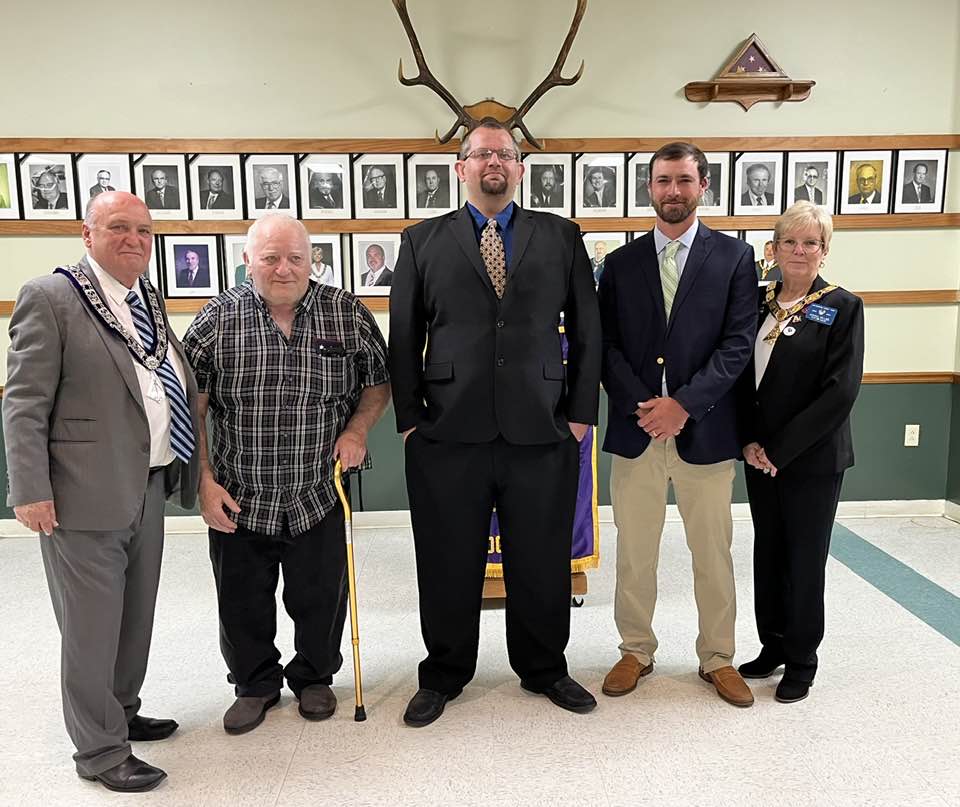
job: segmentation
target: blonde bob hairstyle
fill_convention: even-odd
[[[801,200],[790,206],[777,220],[774,231],[774,240],[779,241],[788,234],[804,229],[811,225],[819,227],[823,244],[823,253],[828,252],[833,231],[832,216],[824,208],[806,200]]]

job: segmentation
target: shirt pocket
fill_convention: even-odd
[[[355,371],[352,357],[345,355],[317,355],[312,359],[308,385],[309,395],[312,401],[332,400],[344,398],[352,390],[354,385],[353,378]]]

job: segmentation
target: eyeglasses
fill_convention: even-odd
[[[809,239],[799,242],[796,239],[788,238],[779,239],[778,243],[785,249],[793,253],[799,243],[803,253],[808,254],[817,253],[823,246],[822,240]]]
[[[265,188],[277,189],[282,188],[282,181],[261,181],[261,186]]]
[[[517,152],[511,149],[506,148],[494,150],[482,148],[477,149],[466,155],[464,159],[476,158],[481,161],[489,161],[492,156],[496,154],[501,162],[515,162],[518,158]]]

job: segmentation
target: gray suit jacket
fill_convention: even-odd
[[[59,273],[30,280],[21,288],[9,326],[10,344],[2,409],[9,481],[8,502],[9,507],[52,499],[60,526],[71,531],[119,530],[132,524],[142,506],[149,468],[150,432],[130,352],[120,338],[100,323],[69,279]],[[187,465],[176,458],[166,471],[166,496],[179,492],[179,504],[188,510],[195,505],[199,474],[197,451]],[[188,398],[199,446],[196,382],[181,345],[168,326],[170,345],[180,356],[186,376]],[[78,265],[102,295],[102,289],[85,258]]]

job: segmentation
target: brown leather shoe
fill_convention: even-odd
[[[750,689],[741,676],[733,667],[728,665],[705,674],[701,667],[698,672],[700,678],[709,683],[713,684],[719,696],[727,702],[739,707],[750,707],[754,702],[754,698]]]
[[[643,668],[635,656],[628,654],[622,657],[613,667],[605,677],[602,688],[603,694],[614,697],[627,694],[635,689],[640,678],[650,674],[653,669],[653,661]]]

